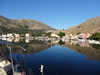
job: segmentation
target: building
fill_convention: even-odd
[[[59,37],[57,34],[53,34],[52,32],[51,37],[55,37],[59,38]]]
[[[82,33],[78,35],[79,38],[86,39],[90,37],[92,35],[89,33]]]

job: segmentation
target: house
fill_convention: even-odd
[[[25,35],[25,38],[29,38],[30,36],[29,32],[28,34],[27,32]]]
[[[56,34],[52,33],[51,36],[52,37],[56,37],[58,38],[61,37]]]
[[[20,36],[20,34],[14,34],[15,38],[19,38]]]
[[[4,34],[1,35],[2,38],[6,38],[8,36]]]
[[[1,36],[1,40],[7,40],[7,35],[3,34]]]
[[[74,34],[70,34],[69,37],[70,39],[75,40],[73,39],[78,39],[78,36]]]
[[[78,35],[79,38],[86,39],[90,37],[92,35],[89,33],[82,33]]]
[[[7,38],[14,38],[13,34],[9,33],[8,35],[7,33]]]

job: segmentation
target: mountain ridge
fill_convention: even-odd
[[[31,29],[44,30],[52,30],[55,29],[51,27],[46,24],[43,23],[35,20],[29,19],[9,19],[5,17],[0,15],[0,26],[7,27],[20,28],[27,29]]]
[[[66,33],[70,34],[70,33],[74,34],[86,32],[90,33],[99,32],[100,32],[100,16],[95,17],[97,18],[91,18],[81,24],[78,25],[65,30]]]

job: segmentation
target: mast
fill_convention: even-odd
[[[14,75],[14,70],[13,61],[12,54],[11,47],[9,47],[10,51],[10,54],[12,66],[13,75]]]

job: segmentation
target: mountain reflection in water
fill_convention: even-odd
[[[40,52],[49,48],[53,45],[52,44],[41,41],[33,40],[35,41],[33,41],[29,43],[22,42],[16,43],[15,44],[20,46],[26,49],[27,50],[23,53],[28,54],[33,54],[39,52]],[[15,53],[16,53],[16,52],[15,51]]]
[[[33,54],[39,52],[40,52],[49,48],[55,45],[60,45],[66,47],[71,49],[69,50],[74,50],[87,56],[88,56],[88,59],[91,60],[100,60],[100,45],[92,44],[87,43],[89,42],[81,42],[70,40],[66,42],[60,41],[62,40],[58,41],[47,41],[49,42],[45,41],[31,40],[33,41],[31,41],[28,43],[27,43],[24,41],[20,41],[15,43],[14,41],[13,43],[26,49],[27,50],[23,53],[26,54]],[[12,52],[14,53],[18,53],[19,55],[20,52],[16,46],[12,46]],[[5,54],[7,52],[8,54],[7,50],[3,50],[2,47],[2,45],[0,46],[1,48],[0,48],[2,52],[2,49]]]
[[[15,58],[16,56],[17,61],[24,66],[28,68],[30,68],[35,72],[36,72],[37,75],[41,75],[40,71],[39,69],[41,64],[43,64],[46,68],[44,70],[45,74],[43,75],[70,75],[72,74],[70,73],[74,73],[74,74],[73,74],[71,75],[76,75],[75,74],[76,73],[85,73],[84,75],[89,72],[90,73],[92,74],[90,75],[96,75],[98,72],[100,75],[100,45],[96,45],[90,44],[87,42],[81,42],[69,40],[69,41],[64,42],[60,40],[61,41],[42,41],[34,40],[27,43],[26,43],[23,41],[15,43],[13,42],[15,45],[20,46],[26,49],[26,51],[22,51],[24,55],[24,58],[23,56],[18,48],[15,47],[17,46],[12,46],[13,58]],[[4,51],[4,54],[9,55],[9,51],[8,51],[5,49],[3,49],[4,50],[0,52],[1,53],[0,55],[4,55],[2,54]],[[2,48],[2,44],[1,46],[0,44],[0,51]],[[78,75],[80,75],[78,74],[77,74]],[[83,74],[80,74],[81,75]]]
[[[23,53],[28,54],[33,54],[39,52],[40,52],[49,48],[55,45],[59,45],[59,44],[63,46],[72,49],[70,50],[74,50],[87,56],[88,56],[88,59],[91,60],[100,60],[100,45],[90,44],[88,42],[84,42],[72,41],[73,40],[65,42],[61,41],[61,40],[57,42],[58,41],[52,41],[46,42],[48,41],[44,41],[33,40],[33,41],[28,42],[30,43],[26,43],[23,41],[15,43],[17,45],[21,46],[27,50]],[[17,53],[21,53],[17,50],[15,48],[13,52]]]
[[[89,45],[87,42],[76,43],[72,42],[66,42],[68,43],[64,44],[64,46],[70,48],[72,50],[74,50],[87,56],[88,56],[88,59],[91,60],[100,60],[100,45],[92,44]]]

